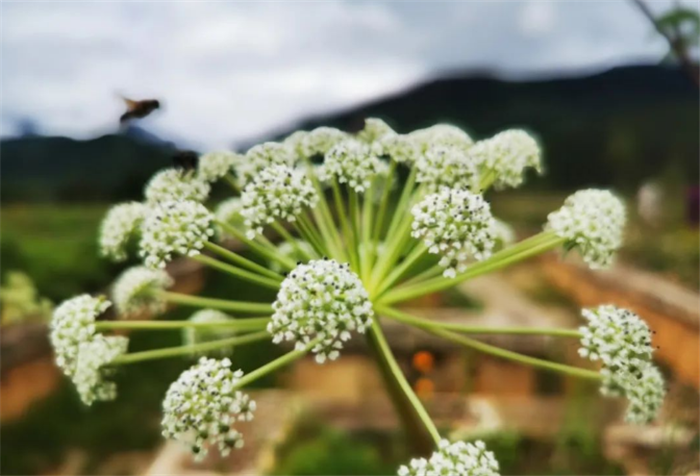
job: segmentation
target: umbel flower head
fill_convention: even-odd
[[[70,376],[74,374],[80,345],[93,339],[95,332],[95,319],[110,307],[111,303],[103,296],[93,297],[88,294],[83,294],[62,302],[54,311],[50,325],[50,340],[54,350],[57,364],[65,374]]]
[[[587,326],[581,327],[582,336],[581,341],[580,355],[594,361],[601,361],[607,372],[628,371],[639,376],[651,360],[653,349],[651,343],[651,333],[646,323],[631,311],[610,305],[603,305],[593,309],[583,309],[582,316],[588,321]]]
[[[137,202],[127,202],[115,206],[110,209],[101,224],[99,236],[99,244],[100,254],[116,262],[124,261],[127,257],[127,249],[132,238],[137,235],[140,227],[147,213],[148,208],[145,204]]]
[[[530,167],[541,173],[542,168],[540,148],[535,140],[526,132],[522,130],[512,129],[497,134],[491,138],[477,142],[474,146],[469,149],[469,155],[475,162],[479,164],[484,172],[492,174],[494,178],[493,183],[496,189],[501,189],[509,187],[516,187],[522,184],[525,170]]]
[[[307,133],[303,137],[299,146],[302,157],[309,159],[318,156],[323,156],[332,148],[337,144],[350,138],[350,135],[335,128],[327,127],[319,127]]]
[[[192,327],[183,329],[183,342],[187,345],[192,345],[233,337],[236,333],[235,329],[223,327],[219,327],[201,328]],[[230,321],[234,320],[230,316],[220,311],[212,309],[203,309],[194,313],[189,319],[189,321],[199,323],[217,323]],[[233,351],[233,347],[230,346],[219,349],[213,352],[222,355],[230,355]]]
[[[108,379],[113,372],[107,365],[126,352],[128,345],[128,338],[121,336],[105,336],[98,334],[91,340],[80,344],[78,352],[76,368],[72,378],[81,399],[86,405],[90,405],[95,401],[107,401],[114,400],[117,395],[116,384]]]
[[[663,376],[656,366],[650,363],[645,366],[640,375],[629,372],[619,372],[605,380],[601,391],[604,395],[625,396],[628,401],[628,405],[625,414],[625,420],[630,423],[645,424],[654,420],[662,406],[665,396],[665,384]]]
[[[414,131],[407,135],[415,142],[421,153],[424,153],[432,147],[441,146],[455,147],[465,152],[472,146],[473,141],[467,133],[455,126],[447,124],[437,124],[427,128]]]
[[[198,460],[204,459],[210,446],[216,446],[224,457],[234,448],[241,448],[244,442],[242,434],[234,428],[237,422],[252,420],[256,405],[248,396],[237,389],[237,383],[243,375],[242,370],[232,371],[230,359],[226,358],[220,360],[202,357],[199,362],[181,374],[179,378],[168,389],[163,404],[162,434],[167,438],[177,440],[189,446]]]
[[[317,338],[321,341],[311,349],[316,355],[316,361],[321,364],[327,359],[334,360],[338,358],[344,342],[350,339],[353,331],[364,333],[373,315],[373,310],[367,293],[357,275],[349,269],[348,264],[341,264],[334,260],[322,259],[299,265],[282,282],[277,298],[273,305],[274,312],[267,329],[273,336],[273,342],[294,341],[297,349],[302,349]]]
[[[398,476],[492,476],[499,476],[499,465],[495,458],[493,453],[487,450],[484,442],[479,440],[474,443],[456,442],[451,444],[448,440],[444,439],[439,442],[438,449],[428,459],[420,458],[411,459],[409,465],[401,466],[398,471]]]
[[[415,141],[408,135],[397,134],[386,134],[372,143],[372,153],[378,157],[388,157],[399,163],[405,163],[412,166],[417,160],[421,153],[419,148]]]
[[[412,212],[414,218],[412,236],[423,241],[431,254],[441,254],[440,265],[445,268],[444,277],[452,277],[466,269],[469,260],[482,260],[490,256],[495,243],[493,220],[489,205],[482,197],[467,190],[446,189],[441,192],[429,195],[413,207]]]
[[[119,314],[127,316],[144,313],[155,315],[165,312],[166,302],[158,293],[173,285],[173,279],[162,269],[154,269],[143,266],[136,266],[125,270],[113,285],[112,296],[115,306]]]
[[[220,179],[232,171],[235,165],[242,162],[241,156],[230,151],[217,151],[204,154],[199,158],[197,170],[198,176],[203,180],[210,182],[214,182]]]
[[[371,144],[388,135],[396,135],[395,131],[384,121],[378,118],[367,118],[365,121],[364,127],[357,135],[357,139],[368,144]]]
[[[200,202],[206,200],[210,192],[210,187],[209,183],[193,173],[174,168],[170,168],[159,172],[151,178],[145,189],[145,196],[148,203],[153,204],[166,201],[183,200],[189,200]]]
[[[192,201],[170,201],[161,203],[153,209],[145,221],[140,246],[140,254],[144,259],[146,266],[153,268],[164,268],[167,262],[171,260],[174,255],[194,256],[198,254],[205,243],[214,232],[212,225],[213,218],[209,211],[202,204]]]
[[[563,206],[559,210],[549,214],[546,229],[554,231],[558,236],[567,240],[565,244],[566,249],[576,248],[586,263],[592,268],[603,268],[608,266],[612,263],[615,252],[622,246],[623,231],[626,220],[625,207],[620,199],[607,190],[587,189],[575,193],[566,199]]]
[[[420,155],[415,165],[417,169],[416,182],[426,184],[429,191],[437,191],[443,188],[459,188],[476,189],[479,182],[479,170],[477,162],[471,159],[462,148],[445,145],[431,147],[424,153]]]
[[[357,140],[346,140],[335,145],[325,156],[324,169],[324,180],[329,180],[333,177],[336,177],[340,183],[345,183],[357,192],[361,193],[368,189],[374,176],[380,172],[381,167],[379,159],[372,152],[370,146]]]
[[[268,142],[254,146],[248,150],[244,158],[240,163],[237,170],[239,180],[242,186],[245,186],[257,177],[262,170],[274,165],[280,165],[289,167],[293,167],[296,160],[295,154],[287,145],[275,142]]]
[[[315,206],[318,200],[318,196],[311,182],[302,170],[297,170],[281,165],[275,165],[262,170],[251,183],[247,185],[242,194],[241,199],[243,208],[241,212],[245,220],[245,226],[250,229],[246,232],[251,239],[258,233],[262,233],[264,226],[277,220],[290,221],[295,221],[297,216],[306,208]]]

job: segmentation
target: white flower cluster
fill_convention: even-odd
[[[364,127],[357,135],[357,139],[368,144],[372,144],[382,138],[388,135],[396,135],[395,131],[384,121],[378,118],[366,118]]]
[[[216,327],[202,328],[191,327],[184,328],[182,333],[184,345],[193,345],[201,343],[208,342],[235,336],[236,330],[231,327]],[[234,320],[230,316],[220,311],[211,309],[203,309],[194,313],[188,320],[196,323],[217,323],[230,321]],[[212,352],[222,355],[230,355],[233,351],[233,347],[225,347]]]
[[[289,146],[282,143],[272,142],[266,142],[255,146],[248,150],[244,158],[240,163],[237,170],[239,182],[242,187],[246,186],[257,177],[262,170],[275,165],[293,167],[296,160],[295,155]]]
[[[420,150],[415,141],[409,135],[395,134],[387,134],[372,143],[372,153],[378,157],[389,157],[398,163],[405,163],[409,165],[413,165],[417,161],[421,154]]]
[[[610,305],[604,305],[594,309],[583,309],[582,314],[589,324],[579,329],[582,333],[580,355],[593,361],[601,361],[603,381],[601,392],[609,396],[625,396],[629,401],[625,420],[635,423],[645,423],[654,419],[662,403],[665,394],[663,377],[651,362],[653,350],[651,342],[651,332],[645,322],[631,311]]]
[[[112,304],[103,297],[94,297],[84,294],[65,301],[55,309],[50,326],[50,339],[53,346],[57,364],[67,376],[71,377],[83,402],[89,406],[96,400],[113,400],[116,396],[116,388],[114,383],[104,380],[110,373],[104,366],[126,351],[129,339],[119,336],[106,337],[100,334],[95,334],[95,319]]]
[[[398,471],[398,476],[499,476],[499,465],[495,458],[493,453],[487,450],[484,442],[479,440],[474,443],[456,442],[451,444],[448,440],[444,439],[439,442],[438,450],[433,453],[429,459],[421,458],[412,459],[408,465],[401,466]]]
[[[447,277],[454,277],[456,273],[465,271],[469,259],[482,260],[490,256],[495,243],[493,220],[489,205],[481,196],[465,190],[446,189],[441,192],[429,195],[413,207],[412,212],[414,217],[412,237],[423,240],[430,253],[443,255],[439,264],[445,268],[443,275]]]
[[[273,342],[294,341],[297,349],[302,349],[314,340],[320,338],[320,342],[311,349],[316,355],[316,361],[321,364],[327,359],[334,360],[338,358],[344,342],[350,339],[352,331],[364,333],[373,315],[373,310],[367,293],[357,275],[349,269],[348,264],[341,264],[334,260],[322,259],[299,265],[285,278],[273,306],[274,312],[267,329],[273,336]]]
[[[171,168],[160,171],[153,176],[145,188],[145,198],[148,203],[153,204],[166,201],[183,200],[189,200],[200,202],[206,200],[210,192],[210,187],[209,183],[193,173],[174,168]]]
[[[242,209],[241,213],[245,220],[245,226],[249,228],[247,235],[252,239],[257,234],[262,232],[265,225],[272,223],[276,220],[295,221],[297,216],[306,208],[315,206],[319,198],[312,183],[302,170],[296,170],[280,164],[263,169],[246,187],[241,195]]]
[[[173,280],[163,269],[154,269],[143,266],[135,266],[124,271],[114,283],[112,291],[112,299],[119,314],[126,316],[141,314],[157,315],[165,311],[167,302],[157,293],[173,285]]]
[[[54,311],[50,325],[50,340],[54,350],[57,364],[65,374],[70,376],[74,373],[80,344],[92,340],[95,333],[95,319],[110,307],[111,303],[102,296],[98,297],[93,297],[88,294],[82,294],[60,304]]]
[[[144,222],[142,236],[140,244],[140,254],[144,259],[146,266],[153,268],[164,268],[167,262],[171,260],[174,254],[193,256],[198,255],[204,244],[214,233],[212,225],[213,218],[209,211],[202,204],[192,201],[171,201],[161,203],[153,209]]]
[[[116,205],[109,210],[101,224],[99,236],[99,244],[100,254],[111,259],[116,262],[124,261],[127,257],[127,249],[130,241],[137,233],[148,211],[148,207],[144,204],[137,202],[129,202]]]
[[[567,198],[563,206],[558,210],[549,214],[546,229],[554,231],[558,236],[567,240],[566,249],[576,248],[589,266],[594,269],[609,266],[612,262],[616,251],[621,247],[626,217],[625,207],[620,199],[607,190],[587,189],[575,193]]]
[[[522,130],[512,129],[497,134],[491,138],[477,142],[474,146],[469,149],[469,155],[473,161],[480,165],[483,173],[491,173],[494,177],[493,182],[495,189],[502,189],[508,187],[516,187],[522,184],[525,170],[531,166],[540,174],[542,169],[540,148],[534,138]]]
[[[465,153],[472,146],[473,141],[467,133],[455,126],[447,124],[437,124],[430,127],[413,131],[408,135],[414,142],[419,149],[420,153],[424,153],[433,147],[439,146],[454,147]]]
[[[336,177],[340,183],[345,183],[357,192],[361,193],[368,189],[372,180],[380,171],[382,167],[380,161],[372,152],[370,146],[359,141],[355,140],[347,140],[337,144],[326,154],[323,171],[324,175],[323,180],[329,180],[333,177]]]
[[[307,158],[312,158],[316,156],[323,156],[337,144],[348,139],[350,137],[347,133],[331,127],[319,127],[309,132],[304,134],[300,141],[299,148],[302,157]]]
[[[198,176],[203,180],[210,182],[214,182],[220,179],[233,170],[234,166],[242,162],[242,157],[235,153],[228,151],[217,151],[204,154],[199,158],[197,170]]]
[[[78,354],[77,362],[72,379],[83,403],[90,405],[96,401],[107,401],[114,400],[117,395],[116,384],[108,379],[114,371],[106,366],[127,351],[128,339],[122,336],[105,336],[98,334],[91,340],[80,344]]]
[[[416,182],[426,184],[429,191],[434,192],[446,188],[466,188],[474,191],[478,187],[479,179],[479,170],[477,162],[471,159],[462,148],[444,145],[437,145],[429,148],[425,153],[421,154],[415,164],[417,168]]]
[[[204,459],[210,446],[217,446],[222,455],[226,455],[234,448],[241,448],[244,442],[242,434],[234,428],[236,422],[252,420],[256,405],[248,396],[237,389],[238,382],[243,375],[241,370],[231,371],[231,361],[227,358],[220,360],[202,357],[199,362],[181,374],[179,378],[169,387],[163,402],[162,433],[164,437],[176,440],[189,446],[198,460]]]

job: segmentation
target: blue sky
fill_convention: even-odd
[[[70,135],[83,138],[114,131],[122,108],[117,92],[137,98],[153,96],[164,100],[165,109],[144,121],[144,126],[161,136],[185,138],[192,147],[218,148],[290,124],[301,117],[340,109],[394,92],[445,71],[491,68],[501,76],[517,78],[557,75],[599,70],[623,63],[655,63],[668,51],[665,42],[653,34],[650,26],[629,1],[522,1],[502,2],[294,2],[140,2],[2,3],[2,107],[0,118],[3,136],[15,134],[19,122],[27,118],[37,122],[41,133]],[[654,10],[663,11],[671,1],[651,2]]]

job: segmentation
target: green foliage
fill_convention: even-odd
[[[1,308],[0,319],[0,323],[5,324],[14,323],[29,320],[35,320],[44,321],[48,319],[51,313],[53,306],[51,302],[47,299],[39,296],[33,282],[29,276],[24,273],[17,271],[8,271],[6,274],[6,285],[0,288],[0,302]]]

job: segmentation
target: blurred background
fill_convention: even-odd
[[[103,292],[125,265],[113,265],[97,257],[96,232],[106,210],[117,201],[142,199],[142,187],[154,172],[169,165],[175,149],[245,151],[250,145],[322,124],[357,131],[366,117],[381,117],[400,133],[442,122],[456,124],[478,140],[510,127],[524,127],[538,135],[547,169],[518,190],[489,195],[496,215],[512,224],[521,237],[535,232],[570,192],[583,187],[612,187],[629,202],[630,224],[620,262],[610,271],[592,274],[570,257],[563,262],[553,255],[409,304],[416,312],[436,318],[492,325],[577,326],[579,307],[611,302],[637,310],[657,333],[658,359],[669,382],[669,394],[660,423],[639,429],[622,424],[620,402],[599,398],[596,387],[471,353],[399,327],[386,329],[402,367],[445,433],[457,438],[482,438],[495,450],[504,474],[698,474],[699,308],[699,164],[698,2],[618,0],[601,2],[537,1],[487,2],[6,3],[2,4],[2,103],[0,112],[1,234],[0,246],[1,468],[3,474],[393,474],[407,448],[379,379],[360,342],[331,367],[302,361],[279,375],[257,383],[258,415],[245,449],[228,459],[193,465],[179,449],[163,443],[159,433],[160,403],[166,388],[192,360],[161,361],[130,368],[118,375],[119,400],[86,409],[53,364],[45,327],[54,304],[79,292]],[[251,300],[272,298],[239,282],[209,274],[185,261],[171,267],[178,291]],[[506,348],[581,365],[573,342],[531,338],[493,340]],[[119,126],[124,107],[120,95],[136,99],[157,98],[163,107],[146,118]],[[271,345],[236,349],[234,359],[245,371],[269,360],[279,351]],[[132,335],[132,350],[178,344],[180,334]],[[188,317],[185,310],[171,310],[170,318]]]

